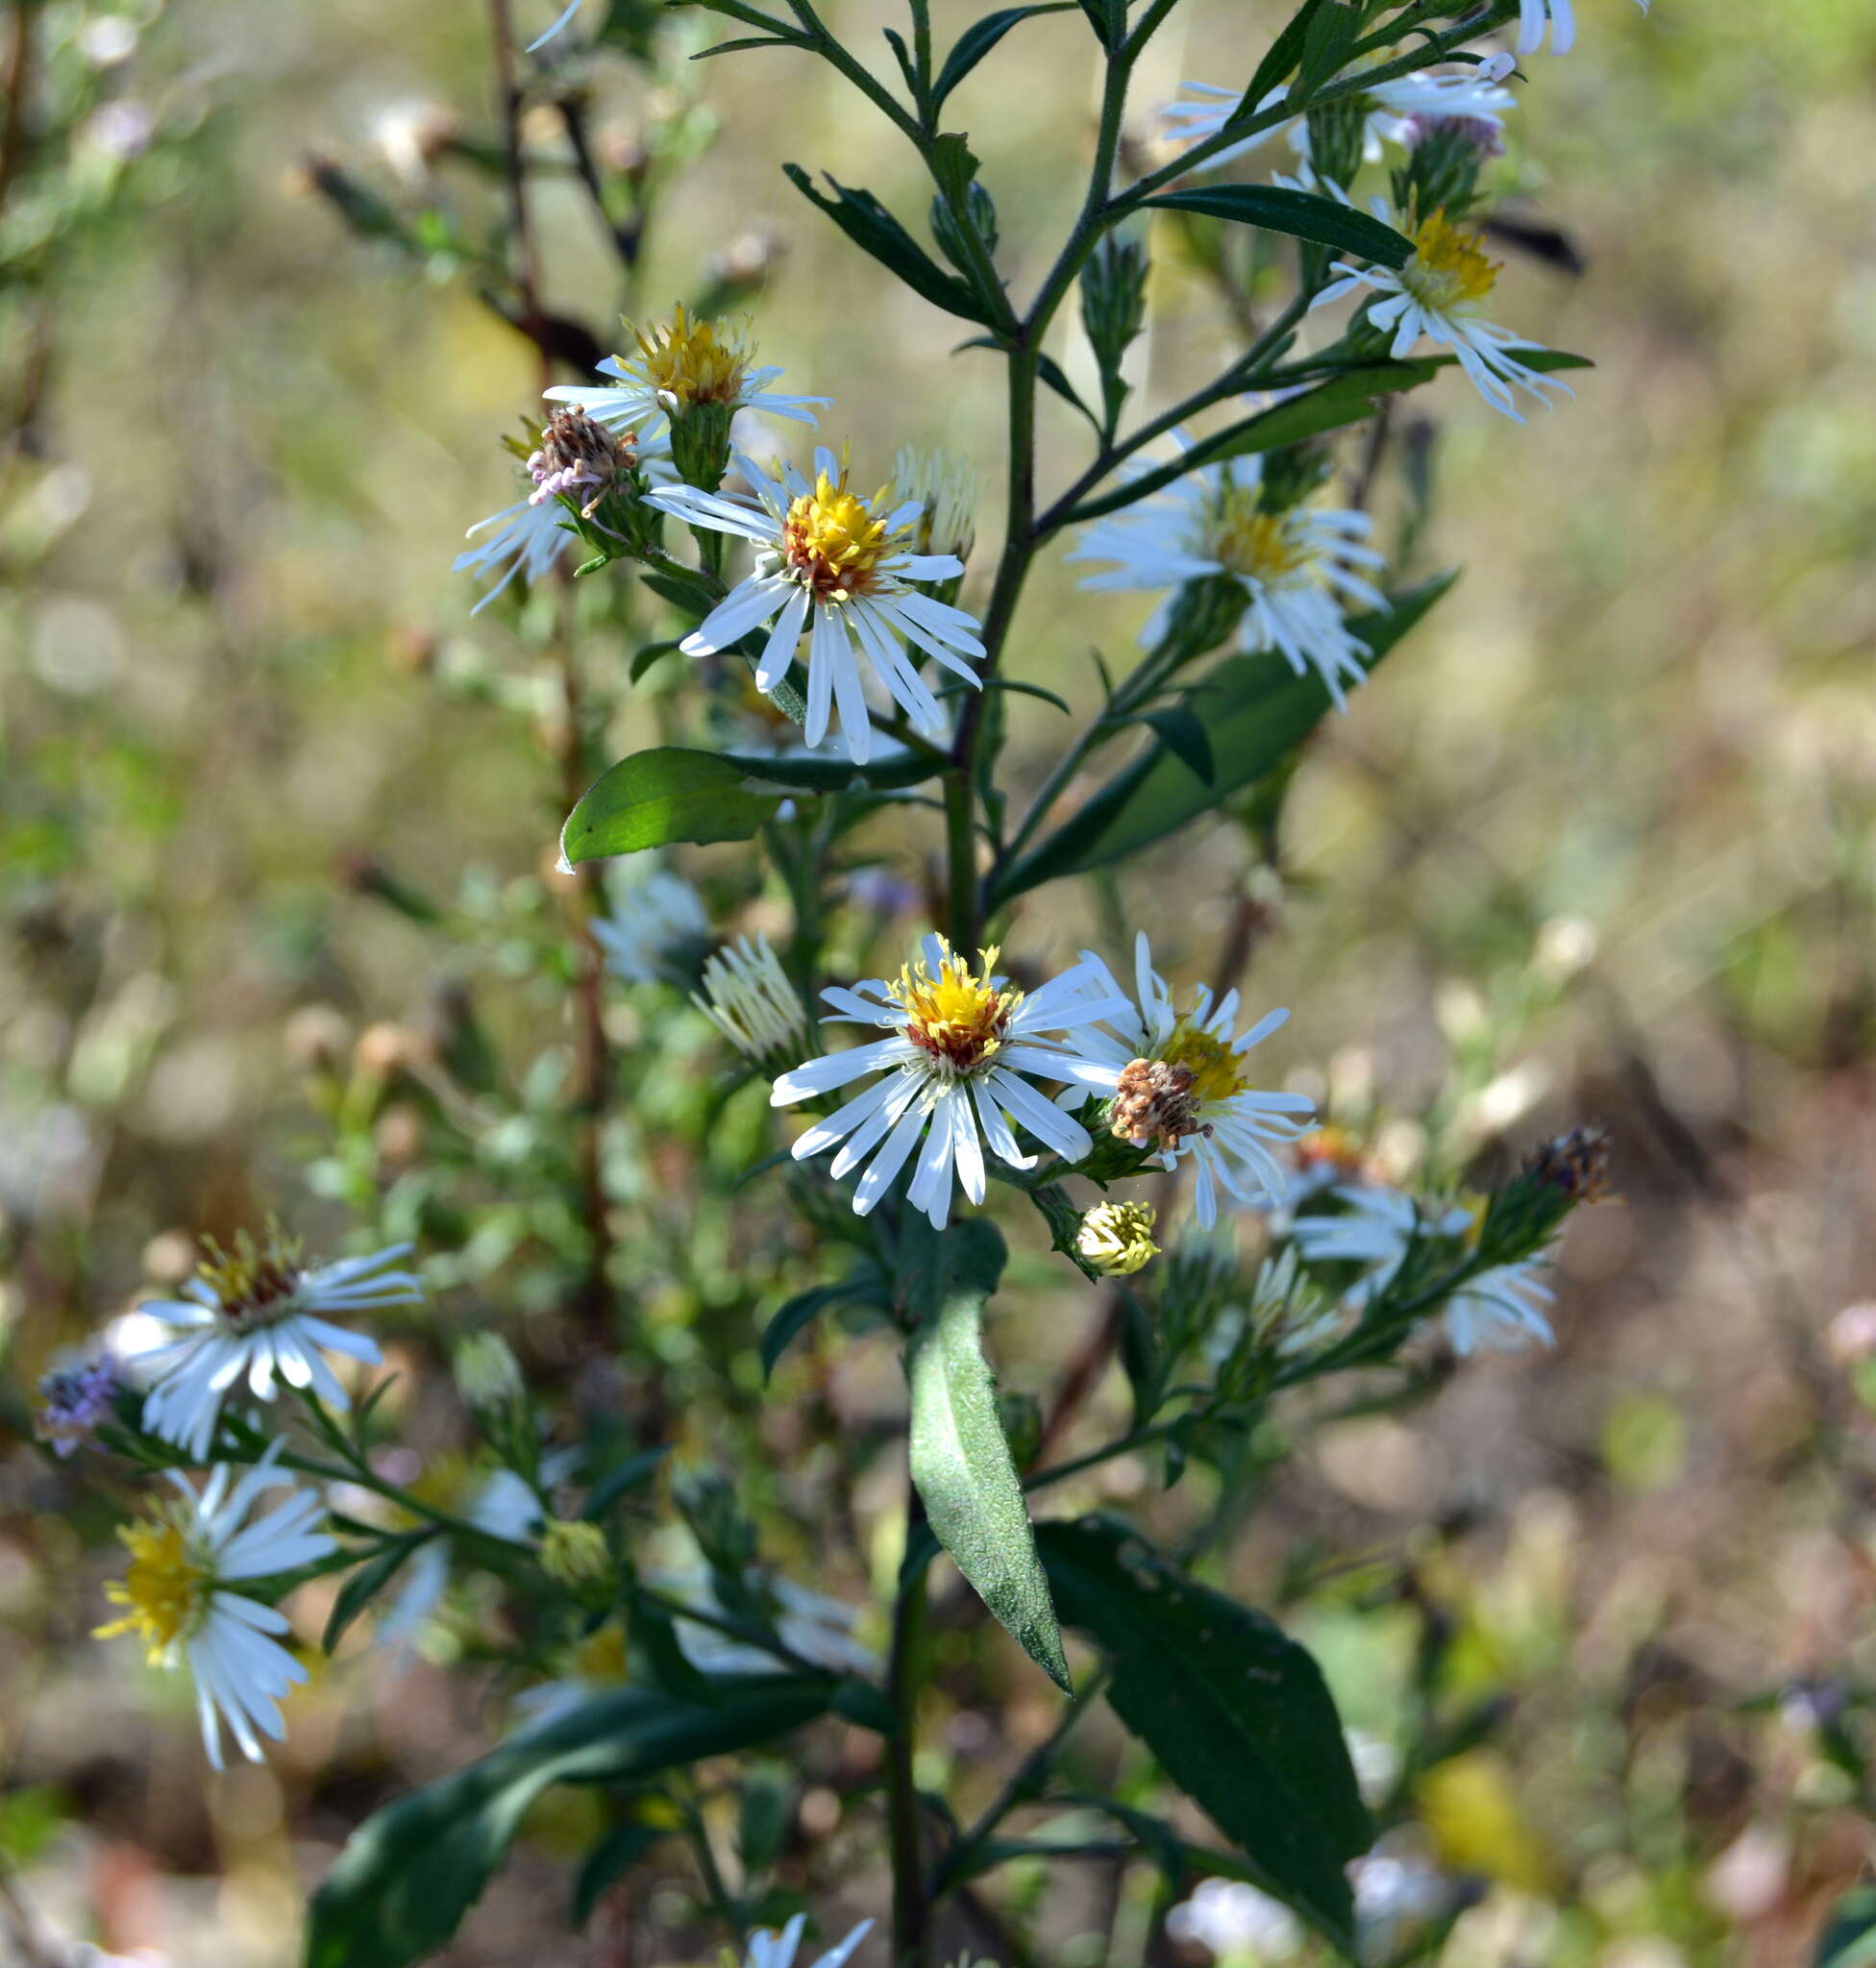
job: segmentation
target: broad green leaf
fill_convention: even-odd
[[[1429,382],[1439,365],[1431,359],[1376,362],[1347,370],[1199,441],[1171,462],[1131,479],[1111,492],[1083,502],[1063,518],[1062,526],[1076,525],[1130,505],[1207,463],[1275,450],[1368,418],[1381,398]]]
[[[679,842],[703,843],[748,839],[773,816],[783,795],[751,785],[745,767],[720,754],[668,746],[635,753],[612,766],[583,796],[562,826],[561,854],[570,866]]]
[[[982,1353],[981,1312],[1000,1268],[1000,1237],[976,1218],[959,1226],[943,1242],[948,1249],[970,1235],[990,1250],[982,1232],[997,1240],[996,1263],[955,1264],[935,1314],[916,1328],[908,1349],[911,1473],[934,1533],[989,1609],[1037,1663],[1066,1691],[1072,1687],[1057,1621],[1036,1550],[1022,1486],[999,1415],[994,1378]]]
[[[947,58],[933,86],[927,112],[934,119],[945,99],[1015,26],[1029,17],[1058,12],[1074,10],[1075,0],[1044,0],[1044,4],[1025,5],[1000,10],[978,19],[961,35]]]
[[[771,1377],[783,1352],[819,1314],[834,1305],[871,1296],[875,1287],[869,1279],[850,1279],[841,1283],[816,1288],[801,1292],[787,1300],[767,1322],[758,1347],[765,1379]]]
[[[831,200],[818,191],[806,172],[793,163],[782,166],[791,182],[858,245],[888,267],[904,283],[932,304],[962,318],[989,326],[990,318],[968,284],[942,269],[869,190],[846,187],[827,176],[835,195]]]
[[[1876,1968],[1876,1886],[1865,1885],[1855,1889],[1839,1900],[1814,1957],[1814,1968]]]
[[[1362,8],[1343,0],[1325,0],[1315,9],[1305,28],[1299,66],[1293,99],[1302,105],[1342,66],[1356,38],[1361,21]]]
[[[1351,1944],[1352,1898],[1343,1866],[1367,1851],[1374,1834],[1357,1786],[1333,1701],[1312,1658],[1267,1618],[1187,1578],[1121,1521],[1094,1517],[1039,1526],[1038,1545],[1064,1621],[1090,1634],[1109,1659],[1113,1675],[1106,1697],[1126,1726],[1148,1746],[1168,1774],[1241,1849],[1266,1884],[1345,1949]]]
[[[890,790],[912,786],[944,771],[947,759],[897,749],[860,767],[836,754],[800,750],[777,754],[729,750],[717,754],[749,777],[807,792],[840,792],[863,786],[875,790]]]
[[[1328,692],[1315,672],[1297,677],[1280,655],[1270,652],[1227,658],[1188,693],[1184,701],[1208,736],[1217,770],[1208,783],[1161,738],[1123,770],[1060,827],[996,882],[989,902],[995,908],[1040,883],[1107,865],[1159,841],[1285,764],[1330,709]],[[1349,630],[1368,646],[1370,673],[1448,589],[1454,577],[1448,574],[1397,596],[1390,612],[1350,618]]]
[[[583,1931],[602,1896],[633,1864],[668,1833],[663,1828],[634,1823],[616,1827],[590,1851],[576,1879],[571,1910],[571,1923],[576,1931]]]
[[[501,1861],[533,1801],[555,1784],[631,1784],[673,1766],[750,1748],[786,1734],[826,1711],[831,1685],[789,1677],[718,1681],[710,1703],[685,1702],[654,1690],[629,1687],[592,1700],[372,1815],[351,1837],[309,1904],[305,1968],[404,1968],[443,1949]]]
[[[1223,184],[1169,192],[1144,201],[1148,205],[1247,224],[1350,253],[1366,260],[1396,269],[1404,265],[1414,250],[1413,242],[1381,220],[1324,196],[1280,186]]]

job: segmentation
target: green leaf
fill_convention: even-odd
[[[445,1946],[499,1864],[534,1800],[555,1784],[629,1784],[698,1759],[734,1753],[786,1734],[827,1710],[829,1684],[765,1676],[715,1682],[710,1703],[683,1702],[653,1689],[628,1688],[598,1697],[374,1814],[351,1837],[310,1902],[304,1968],[406,1968]]]
[[[931,146],[929,161],[935,182],[954,203],[963,203],[975,175],[979,160],[970,150],[967,137],[961,134],[946,133],[936,137]]]
[[[1145,714],[1142,721],[1154,729],[1170,751],[1197,777],[1209,788],[1216,782],[1216,761],[1205,724],[1187,703],[1182,702]]]
[[[989,900],[993,909],[1043,882],[1104,866],[1161,840],[1286,763],[1329,709],[1328,692],[1315,672],[1297,677],[1280,655],[1267,652],[1225,659],[1186,696],[1186,704],[1208,737],[1217,770],[1208,782],[1162,738],[1122,771],[1061,826],[995,882]],[[1368,645],[1370,673],[1449,588],[1454,576],[1446,574],[1395,598],[1391,612],[1349,618],[1349,631]]]
[[[654,1474],[672,1447],[670,1442],[660,1442],[623,1458],[599,1476],[580,1513],[586,1521],[600,1521],[619,1499]]]
[[[1072,1688],[1058,1625],[1037,1553],[1020,1479],[1000,1421],[994,1378],[981,1351],[981,1315],[1001,1268],[1002,1240],[987,1222],[973,1218],[943,1239],[951,1271],[935,1316],[921,1322],[908,1346],[911,1473],[934,1533],[995,1616],[1060,1687]]]
[[[1247,87],[1227,123],[1226,129],[1255,114],[1264,98],[1292,75],[1302,58],[1308,35],[1319,14],[1334,4],[1334,0],[1307,0],[1280,32],[1252,75]]]
[[[993,323],[969,286],[955,276],[946,272],[924,251],[870,191],[843,186],[829,175],[827,179],[836,195],[830,199],[818,192],[806,171],[790,162],[782,167],[791,182],[858,245],[888,267],[906,285],[938,308],[987,327]]]
[[[1324,0],[1313,12],[1305,28],[1297,78],[1292,99],[1306,108],[1307,100],[1342,66],[1356,38],[1361,20],[1362,7],[1340,0]]]
[[[861,786],[875,790],[899,789],[921,783],[946,769],[946,757],[909,750],[895,751],[860,767],[839,756],[800,750],[778,755],[732,750],[716,754],[749,776],[799,790],[836,794]]]
[[[977,20],[960,36],[945,62],[934,84],[927,111],[933,120],[946,98],[1013,28],[1028,17],[1063,11],[1074,11],[1077,0],[1046,0],[1046,4],[1026,5],[999,10]]]
[[[626,1824],[613,1829],[589,1853],[577,1877],[571,1906],[571,1923],[576,1931],[583,1931],[603,1895],[625,1872],[668,1833],[662,1828],[642,1824]]]
[[[679,647],[678,641],[664,640],[649,644],[636,651],[629,667],[629,680],[634,683],[640,681],[653,666],[665,655],[677,652]]]
[[[1222,184],[1165,193],[1144,201],[1148,206],[1191,212],[1254,226],[1324,245],[1396,270],[1404,265],[1415,250],[1412,242],[1388,224],[1324,196],[1280,186]]]
[[[333,1654],[344,1633],[386,1586],[419,1546],[437,1534],[432,1530],[419,1530],[389,1540],[346,1579],[335,1598],[321,1639],[322,1651]]]
[[[783,1352],[819,1314],[833,1305],[870,1294],[871,1288],[867,1281],[851,1279],[841,1283],[812,1289],[789,1298],[767,1322],[760,1341],[759,1352],[765,1380],[771,1377]]]
[[[1037,1541],[1065,1621],[1089,1633],[1110,1659],[1113,1676],[1106,1697],[1123,1722],[1150,1748],[1168,1774],[1240,1847],[1268,1885],[1344,1949],[1352,1945],[1352,1897],[1343,1867],[1368,1850],[1374,1833],[1358,1789],[1334,1704],[1312,1658],[1267,1618],[1185,1577],[1121,1521],[1093,1517],[1040,1526]]]
[[[1876,1968],[1876,1886],[1859,1886],[1839,1900],[1814,1957],[1814,1968]]]
[[[1366,419],[1383,397],[1430,382],[1439,365],[1437,358],[1379,362],[1339,372],[1320,384],[1236,423],[1199,442],[1170,462],[1133,478],[1107,494],[1081,503],[1063,518],[1061,526],[1077,525],[1134,504],[1203,465],[1232,457],[1270,452]]]
[[[721,754],[667,746],[633,754],[610,767],[579,801],[561,830],[561,854],[569,866],[678,842],[702,843],[748,839],[774,815],[782,795],[752,788],[744,767]]]

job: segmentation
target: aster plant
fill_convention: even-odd
[[[1276,880],[1287,791],[1319,733],[1388,690],[1372,674],[1443,603],[1452,576],[1408,579],[1400,527],[1375,515],[1398,403],[1423,391],[1458,415],[1567,394],[1557,372],[1588,366],[1485,318],[1499,269],[1484,249],[1527,52],[1570,41],[1564,0],[1314,0],[1261,26],[1244,86],[1202,83],[1158,119],[1135,76],[1177,0],[1018,8],[979,18],[941,56],[924,0],[890,34],[890,83],[804,1],[701,0],[750,47],[825,63],[929,180],[928,246],[874,193],[788,166],[793,184],[847,239],[875,298],[964,323],[957,360],[1000,365],[1008,407],[1000,458],[931,450],[942,411],[913,403],[853,448],[895,465],[879,484],[825,443],[801,464],[770,448],[827,417],[844,381],[756,362],[755,270],[694,266],[683,277],[714,305],[658,307],[642,279],[656,173],[608,188],[584,134],[582,62],[620,47],[660,77],[652,31],[622,7],[494,26],[508,202],[478,262],[506,269],[482,296],[541,357],[514,489],[457,562],[533,671],[472,680],[541,732],[563,819],[554,874],[444,910],[374,865],[357,886],[432,934],[474,917],[553,1045],[511,1071],[461,989],[425,1037],[390,1033],[313,1076],[333,1139],[314,1188],[357,1217],[352,1255],[315,1265],[279,1229],[210,1248],[194,1280],[137,1314],[158,1341],[47,1382],[40,1435],[59,1460],[111,1452],[178,1491],[130,1531],[119,1627],[194,1680],[208,1750],[259,1756],[304,1669],[283,1604],[329,1574],[324,1651],[368,1621],[392,1674],[454,1618],[450,1648],[497,1667],[513,1734],[358,1830],[311,1902],[307,1968],[442,1958],[537,1794],[565,1782],[598,1794],[605,1820],[574,1892],[578,1918],[679,1848],[699,1919],[755,1967],[787,1968],[807,1937],[788,1828],[835,1719],[872,1743],[856,1821],[878,1861],[881,1930],[833,1921],[818,1960],[926,1968],[985,1937],[1033,1959],[1021,1907],[992,1906],[1009,1865],[1116,1854],[1153,1876],[1154,1932],[1247,1906],[1326,1960],[1367,1945],[1356,1905],[1407,1805],[1370,1814],[1324,1677],[1299,1643],[1201,1577],[1294,1390],[1346,1377],[1350,1400],[1408,1399],[1470,1354],[1551,1343],[1545,1266],[1566,1217],[1601,1190],[1604,1144],[1579,1130],[1516,1168],[1391,1167],[1300,1070],[1347,1039],[1244,983],[1241,947],[1199,982],[1155,904],[1201,824]],[[1053,34],[1099,65],[1099,117],[1074,218],[1022,290],[957,93],[1013,34]],[[765,1545],[764,1505],[879,1449],[830,1437],[810,1471],[797,1426],[761,1436],[764,1383],[832,1343],[894,1349],[906,1389],[885,1477],[890,1517],[806,1579]],[[1049,1726],[976,1812],[926,1793],[936,1636],[984,1613],[1005,1632]],[[634,313],[614,335],[551,319],[541,304],[525,111],[555,111]],[[1133,415],[1154,255],[1197,240],[1237,341],[1199,387]],[[1045,1404],[1019,1390],[1051,1372],[985,1336],[1015,1238],[1056,1272],[1083,1338]],[[1049,629],[1024,596],[1050,561],[1090,568],[1094,709],[1081,716],[1024,670]],[[737,1457],[688,1412],[711,1362],[660,1327],[674,1302],[727,1298],[761,1370],[737,1380]],[[1221,1505],[1175,1553],[1087,1486],[1123,1459],[1169,1488],[1203,1464]],[[461,1439],[442,1455],[399,1442],[386,1341],[447,1355]],[[1128,1734],[1137,1780],[1078,1779],[1077,1723],[1100,1704]],[[1135,898],[1149,919],[1129,943],[1042,926],[1093,892]],[[1416,1958],[1447,1893],[1390,1904],[1386,1958]],[[1031,772],[1009,742],[1025,697],[1070,718]],[[436,1163],[381,1179],[392,1120],[424,1130]],[[1129,1419],[1092,1434],[1090,1393],[1112,1363],[1126,1378]],[[733,1879],[713,1845],[727,1784],[743,1826]],[[1046,442],[1045,404],[1086,423],[1072,456]],[[726,1285],[739,1238],[761,1240],[758,1284]],[[1041,1843],[1021,1831],[1051,1798],[1074,1810]],[[700,1057],[715,1081],[689,1109],[671,1091]],[[999,538],[977,508],[991,468],[1002,474]],[[532,1316],[563,1320],[559,1350],[524,1344]],[[849,1471],[824,1515],[858,1524]],[[292,1500],[250,1523],[257,1497],[292,1481]]]

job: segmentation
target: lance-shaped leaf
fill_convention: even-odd
[[[612,766],[582,797],[562,827],[561,855],[569,866],[678,842],[704,843],[748,839],[773,816],[783,795],[752,782],[743,767],[721,754],[667,746],[633,754]]]
[[[982,1353],[981,1311],[1001,1271],[1002,1240],[991,1226],[975,1218],[958,1226],[942,1242],[949,1273],[935,1310],[914,1331],[906,1358],[910,1395],[910,1467],[933,1532],[993,1613],[1060,1687],[1071,1687],[1058,1624],[1037,1551],[1022,1486],[999,1415],[995,1381]]]
[[[933,119],[946,98],[1013,28],[1028,17],[1074,9],[1075,0],[1044,0],[1044,4],[1024,5],[996,11],[977,20],[959,37],[935,80],[927,109]]]
[[[1335,1706],[1312,1658],[1266,1617],[1186,1577],[1121,1521],[1093,1517],[1040,1526],[1039,1546],[1064,1620],[1089,1633],[1107,1656],[1113,1672],[1106,1697],[1125,1725],[1148,1746],[1168,1773],[1242,1850],[1262,1882],[1343,1948],[1352,1944],[1352,1897],[1343,1867],[1367,1851],[1374,1835],[1354,1777]]]
[[[1813,1968],[1876,1968],[1876,1887],[1860,1886],[1838,1901],[1831,1919],[1817,1944]]]
[[[890,269],[905,284],[937,307],[979,325],[993,326],[990,316],[967,283],[940,267],[869,190],[843,186],[829,175],[827,179],[835,195],[830,200],[816,189],[807,172],[791,162],[782,167],[792,183],[857,244]]]
[[[1251,225],[1327,246],[1395,269],[1404,266],[1415,250],[1412,241],[1379,219],[1321,195],[1281,186],[1226,184],[1173,191],[1145,200],[1145,204]]]
[[[636,1686],[600,1696],[372,1815],[351,1837],[309,1905],[305,1968],[404,1968],[444,1948],[500,1863],[532,1803],[554,1784],[631,1784],[667,1768],[773,1741],[826,1711],[832,1683],[768,1676],[716,1682],[709,1702],[686,1701]]]
[[[1330,709],[1327,690],[1314,671],[1298,677],[1279,654],[1268,652],[1226,659],[1187,694],[1184,702],[1208,737],[1215,770],[1207,779],[1163,737],[1117,775],[1078,811],[995,883],[990,900],[994,908],[1045,881],[1104,866],[1152,845],[1284,765]],[[1455,578],[1446,574],[1395,598],[1391,611],[1349,618],[1349,630],[1367,646],[1370,673],[1433,605]]]

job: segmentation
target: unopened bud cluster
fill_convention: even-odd
[[[1126,1276],[1140,1271],[1159,1251],[1153,1236],[1157,1214],[1147,1204],[1104,1202],[1090,1209],[1083,1217],[1076,1242],[1076,1251],[1094,1268],[1108,1276]]]

